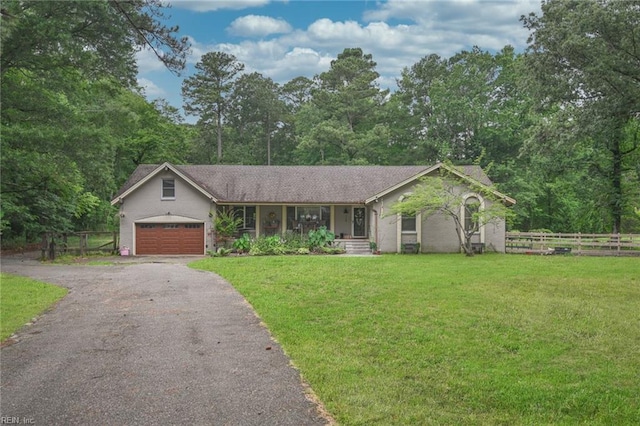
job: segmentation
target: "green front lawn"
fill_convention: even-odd
[[[44,283],[27,278],[5,274],[0,274],[0,341],[3,341],[10,336],[33,318],[47,309],[47,308],[67,294],[67,289]]]
[[[335,419],[342,425],[474,424],[617,424],[637,424],[640,414],[640,260],[636,258],[604,258],[561,256],[480,255],[470,258],[460,255],[386,255],[366,257],[304,256],[214,258],[194,262],[192,267],[214,271],[226,278],[247,298]]]

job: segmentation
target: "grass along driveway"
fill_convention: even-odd
[[[231,282],[253,306],[336,420],[342,425],[401,424],[636,424],[640,416],[640,261],[629,258],[592,258],[549,256],[485,255],[469,258],[459,255],[387,255],[366,258],[325,256],[214,258],[194,262],[193,267],[217,272]]]
[[[40,314],[67,294],[67,289],[26,278],[2,273],[0,276],[0,341],[3,341],[14,333],[30,320]]]

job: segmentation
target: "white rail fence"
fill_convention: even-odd
[[[506,232],[506,253],[544,254],[567,254],[605,256],[640,256],[640,234],[593,234],[571,233],[542,233],[520,232]]]

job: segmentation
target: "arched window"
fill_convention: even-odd
[[[475,229],[476,231],[478,230],[477,221],[473,217],[480,211],[481,205],[481,201],[475,196],[470,196],[465,199],[464,208],[464,228],[465,232],[469,232]]]

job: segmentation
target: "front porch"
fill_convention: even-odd
[[[246,234],[253,240],[263,237],[267,237],[279,235],[288,241],[293,235],[306,240],[309,232],[325,227],[336,235],[332,247],[341,248],[348,254],[372,254],[369,238],[370,234],[368,215],[369,210],[366,206],[358,205],[222,205],[217,208],[218,213],[223,212],[230,214],[241,222],[233,237],[218,240],[215,233],[212,233],[212,246],[216,249],[220,247],[230,248],[234,240]]]
[[[363,240],[368,242],[370,235],[369,212],[367,207],[362,205],[219,205],[218,210],[233,214],[242,221],[237,233],[238,237],[246,233],[252,238],[261,236],[284,235],[288,233],[298,233],[302,235],[307,235],[309,231],[318,229],[324,226],[335,234],[337,240]]]

